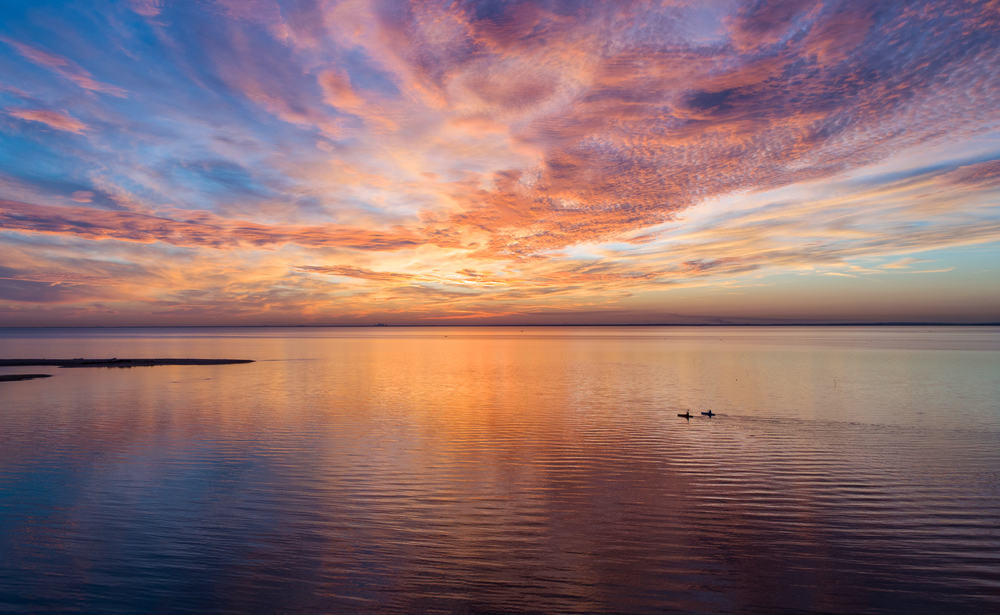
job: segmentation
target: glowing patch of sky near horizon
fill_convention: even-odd
[[[864,306],[898,290],[896,319],[999,320],[998,266],[971,276],[963,256],[969,249],[996,256],[1000,233],[1000,112],[993,102],[1000,93],[1000,12],[995,2],[572,3],[568,2],[453,3],[216,1],[194,4],[37,3],[4,8],[0,38],[0,192],[0,320],[11,323],[393,321],[456,319],[628,321],[740,317],[739,310],[716,298],[716,289],[760,305],[753,318],[839,318],[808,306],[810,295],[832,283],[860,306],[839,316],[865,320]],[[908,282],[917,272],[929,278],[921,294]]]

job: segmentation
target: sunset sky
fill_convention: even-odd
[[[87,2],[22,1],[0,3],[0,325],[805,322],[810,321],[1000,321],[1000,1],[757,2],[673,0],[658,2],[457,2],[210,0]]]

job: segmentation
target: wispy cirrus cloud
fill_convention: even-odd
[[[221,248],[242,244],[264,247],[286,243],[317,247],[342,247],[367,250],[391,250],[416,244],[417,236],[401,228],[380,231],[334,225],[314,226],[276,226],[222,218],[206,212],[188,211],[182,213],[183,218],[159,216],[126,211],[96,210],[84,207],[58,207],[0,200],[0,224],[4,230],[77,236],[89,239],[110,239],[143,243],[160,242],[181,246],[198,246]]]
[[[87,128],[86,124],[75,118],[65,113],[58,111],[42,109],[12,109],[5,112],[10,116],[27,121],[41,123],[51,128],[58,130],[79,134],[86,132]]]
[[[85,90],[107,94],[118,97],[123,97],[127,95],[124,89],[94,79],[90,73],[69,59],[43,50],[38,48],[0,35],[0,41],[14,48],[20,55],[38,65],[52,71],[74,83]]]

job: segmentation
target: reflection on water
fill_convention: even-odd
[[[0,331],[0,356],[234,357],[258,359],[251,365],[60,370],[44,381],[0,383],[0,610],[380,612],[789,612],[989,612],[1000,606],[1000,329],[643,328],[244,329]],[[676,418],[687,407],[716,410],[717,418]]]

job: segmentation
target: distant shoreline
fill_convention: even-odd
[[[0,382],[9,382],[31,380],[51,377],[51,374],[0,374]]]
[[[74,358],[72,359],[0,359],[0,367],[47,366],[65,368],[81,368],[94,367],[125,368],[169,365],[182,366],[194,366],[240,364],[251,363],[255,361],[247,359],[181,359],[165,358],[143,359],[122,359],[116,358],[98,359]]]

